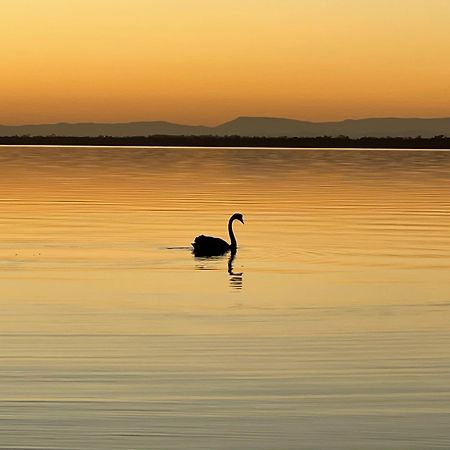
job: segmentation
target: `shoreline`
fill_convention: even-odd
[[[137,136],[123,137],[101,136],[94,137],[84,136],[6,136],[0,137],[0,146],[75,146],[110,147],[163,147],[232,148],[313,148],[346,149],[416,149],[431,150],[435,149],[450,150],[450,137],[440,136],[429,138],[417,137],[413,138],[391,137],[376,138],[370,137],[355,138],[341,137],[315,137],[311,138],[293,137],[276,137],[210,136],[184,136],[154,135],[152,136]]]

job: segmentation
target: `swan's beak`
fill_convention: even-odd
[[[244,221],[243,216],[241,220],[240,218],[241,223],[244,224]]]

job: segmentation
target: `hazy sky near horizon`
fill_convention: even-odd
[[[216,124],[240,115],[281,116],[316,121],[379,116],[450,116],[450,0],[112,0],[1,0],[0,43],[2,62],[0,77],[0,124],[11,124],[66,121],[105,121],[166,120],[184,123]]]

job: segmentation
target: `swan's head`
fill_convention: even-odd
[[[237,220],[241,222],[243,225],[244,223],[243,215],[239,213],[235,213],[235,215],[234,213],[230,220],[232,221]]]

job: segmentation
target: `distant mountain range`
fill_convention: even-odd
[[[111,136],[115,137],[126,136],[171,135],[211,135],[224,136],[237,135],[241,136],[290,137],[346,136],[353,138],[368,137],[432,137],[440,135],[450,136],[450,118],[376,118],[352,120],[346,120],[334,122],[312,122],[281,118],[259,117],[240,117],[215,127],[183,125],[161,121],[118,123],[62,123],[12,126],[0,125],[0,136],[47,136],[51,135],[64,136]]]

